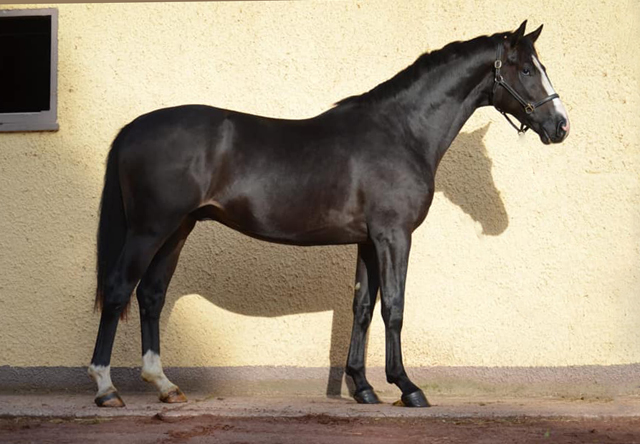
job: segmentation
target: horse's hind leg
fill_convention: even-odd
[[[142,366],[142,378],[155,386],[159,393],[160,400],[169,403],[187,402],[186,398],[180,389],[167,378],[163,371],[160,356],[160,342],[159,321],[161,312],[164,305],[166,293],[178,262],[179,256],[186,239],[191,232],[195,224],[195,219],[187,218],[177,231],[169,238],[158,252],[143,277],[137,289],[137,299],[139,304],[141,327],[143,365]]]
[[[113,271],[107,279],[104,295],[100,324],[94,352],[88,372],[97,384],[98,390],[95,401],[98,406],[105,407],[120,407],[125,405],[111,381],[110,374],[110,360],[119,318],[122,312],[128,304],[134,288],[156,253],[172,230],[155,230],[142,233],[129,230],[122,250]]]
[[[365,355],[366,335],[371,321],[379,286],[379,273],[375,249],[373,244],[358,244],[358,253],[355,290],[353,306],[354,320],[346,369],[346,373],[353,378],[356,388],[353,396],[358,403],[373,404],[380,402],[376,394],[366,378],[365,373]]]

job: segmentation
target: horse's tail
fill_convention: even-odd
[[[124,128],[115,139],[108,155],[104,184],[100,206],[99,226],[97,236],[97,285],[94,309],[102,309],[104,303],[106,279],[113,270],[124,245],[127,230],[127,226],[119,174],[118,157],[119,149],[122,144]],[[126,317],[127,308],[122,311],[121,317]]]

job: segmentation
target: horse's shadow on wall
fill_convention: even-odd
[[[271,317],[328,311],[333,311],[329,356],[330,366],[326,395],[339,396],[341,392],[344,367],[349,346],[352,320],[352,301],[356,259],[356,247],[319,247],[303,248],[270,244],[249,238],[220,225],[208,223],[206,227],[201,226],[192,233],[183,252],[179,267],[168,293],[164,319],[165,323],[178,298],[183,295],[197,293],[217,306],[229,311],[248,316]],[[481,225],[484,234],[496,236],[505,231],[508,225],[508,216],[491,174],[492,163],[482,139],[488,130],[488,125],[472,133],[460,133],[439,166],[436,181],[436,197],[441,194]],[[189,248],[189,244],[201,246],[205,244],[208,248]]]

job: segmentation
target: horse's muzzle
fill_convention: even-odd
[[[546,144],[554,143],[560,143],[565,140],[569,133],[570,125],[568,119],[563,117],[553,126],[543,126],[543,130],[541,134],[541,138],[542,142]]]

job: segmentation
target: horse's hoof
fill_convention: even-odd
[[[166,394],[160,396],[160,400],[165,403],[186,403],[187,399],[183,392],[177,387],[173,390],[172,390]]]
[[[395,402],[394,405],[398,406],[413,407],[430,407],[430,405],[426,398],[424,394],[420,389],[414,392],[407,395],[403,395],[400,400]]]
[[[95,398],[95,402],[98,407],[122,407],[126,406],[118,392],[114,391],[115,392],[110,392]]]
[[[380,401],[377,395],[372,388],[368,388],[370,389],[365,389],[355,393],[353,398],[360,404],[379,404]]]

